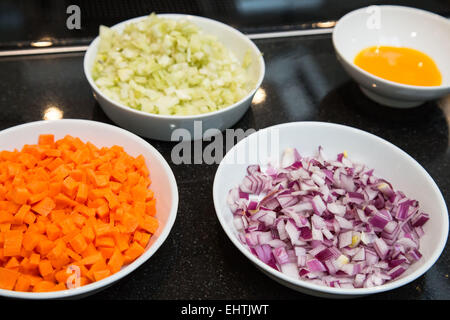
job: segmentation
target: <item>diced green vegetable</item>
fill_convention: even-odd
[[[251,90],[253,85],[247,75],[247,69],[251,63],[251,56],[249,52],[245,55],[242,63],[221,43],[214,37],[204,33],[194,24],[186,20],[175,20],[152,15],[136,23],[128,24],[121,34],[104,26],[100,26],[100,41],[97,55],[92,72],[95,83],[105,95],[132,108],[150,113],[169,115],[194,115],[215,111],[235,103],[243,98]]]

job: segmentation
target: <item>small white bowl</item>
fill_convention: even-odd
[[[360,296],[377,293],[397,288],[414,280],[426,272],[437,260],[446,245],[449,228],[447,207],[439,188],[424,168],[405,152],[392,144],[376,136],[361,130],[337,124],[317,122],[294,122],[279,125],[261,130],[243,139],[228,152],[219,166],[215,176],[213,187],[213,199],[218,218],[226,234],[237,248],[252,262],[266,274],[278,282],[292,289],[308,294],[321,297],[344,298]],[[324,154],[331,158],[344,151],[348,152],[349,158],[353,161],[363,163],[375,169],[374,174],[391,182],[396,190],[401,190],[409,197],[419,200],[421,209],[430,214],[431,218],[424,226],[425,233],[420,242],[420,250],[423,255],[422,259],[415,263],[397,279],[377,287],[348,289],[327,287],[302,280],[293,279],[265,264],[251,253],[248,247],[241,243],[233,223],[233,216],[227,204],[227,197],[229,190],[239,185],[246,174],[247,166],[254,163],[264,164],[267,160],[279,157],[286,148],[297,148],[300,154],[306,156],[316,155],[318,146],[323,146]]]
[[[149,168],[152,181],[151,187],[157,200],[156,205],[157,212],[155,217],[159,220],[160,225],[157,231],[151,238],[145,252],[132,263],[123,267],[120,271],[102,280],[74,289],[60,291],[39,293],[13,291],[0,289],[0,296],[24,299],[63,299],[71,297],[79,297],[89,295],[106,288],[133,271],[148,260],[158,249],[166,239],[175,221],[178,205],[178,190],[175,178],[168,164],[163,157],[155,148],[139,137],[123,129],[107,124],[86,120],[65,119],[61,120],[39,121],[16,126],[0,132],[0,142],[1,150],[12,150],[16,148],[20,150],[24,144],[37,144],[38,134],[54,134],[56,139],[62,138],[67,134],[78,137],[85,142],[89,141],[100,147],[105,146],[109,147],[115,145],[123,146],[125,151],[132,156],[143,155]]]
[[[96,85],[92,78],[91,73],[97,52],[99,36],[92,42],[86,52],[84,60],[84,72],[97,100],[104,111],[118,125],[144,137],[166,141],[170,141],[172,133],[177,128],[189,129],[190,137],[185,137],[185,140],[197,139],[202,138],[201,134],[209,128],[223,130],[232,126],[242,117],[249,107],[256,91],[260,86],[264,77],[265,69],[264,60],[260,51],[250,39],[236,29],[217,21],[202,17],[180,14],[159,14],[158,16],[175,20],[184,19],[188,20],[195,24],[206,33],[213,35],[221,42],[242,62],[246,52],[250,50],[252,62],[248,69],[248,75],[255,85],[253,89],[242,99],[234,104],[217,111],[193,116],[163,115],[153,114],[133,109],[119,102],[114,101],[103,94]],[[110,27],[119,32],[123,30],[126,24],[137,22],[148,17],[144,16],[125,21]],[[198,135],[196,130],[194,135],[194,121],[201,121],[203,132]],[[216,132],[210,134],[206,133],[204,137],[215,136]]]
[[[383,105],[400,108],[410,108],[421,104],[428,100],[436,99],[450,93],[450,21],[444,17],[425,11],[413,8],[400,6],[371,6],[352,11],[341,18],[334,27],[332,39],[339,60],[344,68],[349,74],[360,86],[363,92],[371,99]],[[429,87],[406,85],[383,79],[364,70],[354,64],[354,58],[362,50],[368,47],[378,45],[407,47],[421,51],[431,57],[435,62],[442,75],[442,85]]]

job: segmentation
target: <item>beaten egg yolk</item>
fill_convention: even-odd
[[[434,61],[427,55],[417,50],[403,47],[379,46],[374,46],[364,49],[356,55],[354,62],[357,66],[374,75],[385,79],[403,84],[419,86],[439,86],[442,82],[442,76]]]

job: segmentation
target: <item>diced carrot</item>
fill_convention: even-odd
[[[104,196],[107,200],[108,202],[109,208],[113,209],[117,208],[120,204],[120,203],[117,196],[111,191],[107,191]]]
[[[70,176],[71,177],[76,181],[79,182],[85,182],[85,174],[83,170],[79,169],[76,169],[71,171]]]
[[[113,235],[115,240],[116,246],[121,252],[124,251],[129,248],[129,245],[130,235],[126,233],[122,233],[117,232],[113,233]]]
[[[48,190],[48,183],[44,181],[32,181],[28,183],[27,184],[27,189],[28,189],[34,194],[41,193]]]
[[[92,200],[99,199],[105,196],[105,194],[110,190],[106,188],[95,188],[91,189],[88,195],[88,197]]]
[[[112,225],[105,223],[99,222],[94,226],[94,230],[97,237],[101,237],[106,235],[110,235],[114,230],[111,226]]]
[[[29,232],[29,231],[25,233],[23,237],[23,247],[27,250],[32,250],[36,247],[39,242],[41,238],[39,234],[34,232]]]
[[[48,196],[48,191],[43,191],[43,192],[35,194],[33,194],[29,197],[29,201],[27,201],[31,204],[34,204],[42,200]]]
[[[21,231],[21,232],[25,232],[27,229],[26,225],[22,224],[18,225],[17,224],[13,224],[10,226],[10,230]]]
[[[121,250],[115,249],[113,254],[109,260],[108,262],[108,266],[112,273],[115,273],[119,271],[123,265],[124,261],[124,259],[120,251]]]
[[[144,253],[145,249],[136,242],[133,242],[129,248],[125,251],[125,257],[128,259],[134,260],[135,259],[143,253]]]
[[[139,156],[135,158],[134,165],[135,165],[137,169],[139,169],[144,166],[145,166],[145,158],[141,155],[139,155]]]
[[[137,231],[134,235],[134,241],[137,241],[141,246],[145,248],[147,245],[151,237],[151,234],[146,232],[142,232]]]
[[[88,194],[88,185],[84,183],[80,183],[78,187],[78,189],[76,197],[76,201],[82,203],[83,203],[87,200]]]
[[[147,202],[146,205],[146,213],[151,216],[155,216],[156,212],[156,199],[153,198],[153,199]]]
[[[112,181],[111,180],[109,184],[111,191],[115,192],[113,193],[118,193],[121,189],[122,188],[122,184],[118,182]]]
[[[41,134],[40,136],[39,134],[38,143],[40,145],[53,145],[54,141],[54,135],[52,134]]]
[[[127,180],[127,175],[125,171],[118,170],[114,169],[111,176],[117,181],[121,183],[125,182],[126,178]]]
[[[62,231],[64,235],[59,239],[63,240],[66,243],[68,243],[76,236],[80,233],[80,231],[75,225],[72,220],[68,219],[67,219],[61,223],[60,226],[62,226]]]
[[[66,248],[67,255],[75,261],[79,261],[83,258],[78,254],[76,253],[72,250],[68,248]]]
[[[96,210],[95,208],[90,208],[84,205],[77,205],[74,209],[75,212],[78,212],[82,214],[86,217],[91,217],[95,216]]]
[[[91,256],[92,256],[98,253],[98,251],[94,244],[95,243],[90,242],[87,247],[86,250],[81,253],[81,256],[84,258]]]
[[[72,160],[77,164],[81,164],[88,161],[89,159],[89,151],[85,149],[78,149],[72,156]]]
[[[139,185],[135,185],[131,190],[131,194],[133,198],[134,201],[138,201],[145,202],[147,193],[147,189],[144,187]]]
[[[58,283],[58,284],[54,286],[53,290],[55,291],[59,291],[67,289],[66,284],[64,283]]]
[[[66,269],[62,269],[56,272],[55,273],[55,278],[59,283],[63,283],[65,284],[67,280],[70,275],[67,271]]]
[[[30,211],[29,211],[25,214],[24,218],[24,222],[28,224],[29,225],[31,225],[36,219],[36,217],[34,213]]]
[[[58,158],[56,158],[51,162],[49,164],[45,167],[51,171],[53,171],[61,165],[65,163],[64,162],[59,156]]]
[[[98,148],[89,142],[85,143],[79,138],[68,135],[56,141],[51,133],[39,136],[37,145],[25,144],[20,151],[0,151],[0,288],[19,291],[46,292],[66,289],[70,273],[66,271],[70,265],[79,267],[81,285],[101,280],[117,272],[125,265],[132,262],[143,253],[152,235],[158,227],[154,193],[149,188],[151,182],[148,169],[143,156],[133,157],[125,153],[124,148],[119,146]]]
[[[51,241],[46,238],[42,238],[44,239],[40,240],[36,247],[39,253],[43,256],[47,255],[53,248],[55,246],[54,242]]]
[[[79,203],[71,199],[65,195],[61,193],[59,193],[59,194],[55,196],[55,200],[57,204],[59,204],[63,206],[77,206],[78,204]]]
[[[139,217],[143,216],[146,212],[146,210],[145,203],[140,201],[136,201],[133,206],[134,212],[137,217]]]
[[[54,178],[55,179],[60,180],[60,181],[65,179],[70,173],[71,171],[69,167],[65,164],[62,164],[52,171],[52,175]]]
[[[61,155],[61,151],[57,149],[49,149],[44,151],[44,155],[45,155],[50,158],[47,159],[53,160],[52,159],[52,157],[60,157]]]
[[[91,242],[95,239],[95,235],[94,231],[92,227],[88,225],[84,225],[82,229],[82,234],[87,241],[90,242]]]
[[[97,237],[95,241],[96,248],[97,247],[109,247],[113,248],[115,244],[114,240],[112,237],[108,237],[104,236],[102,237]]]
[[[13,269],[17,270],[19,268],[20,264],[16,258],[17,257],[11,257],[8,261],[5,266],[5,268],[9,269]]]
[[[25,292],[29,291],[29,290],[31,286],[31,280],[28,276],[24,275],[19,275],[21,276],[18,276],[17,282],[16,282],[14,290],[16,291],[20,291]]]
[[[23,235],[22,231],[16,230],[11,230],[6,232],[5,231],[3,248],[4,250],[3,255],[6,256],[13,256],[20,255],[22,244],[23,239]]]
[[[38,213],[44,216],[48,215],[55,207],[56,205],[54,201],[50,198],[49,197],[45,197],[45,198],[31,208],[34,212]]]
[[[124,213],[123,218],[121,221],[127,232],[130,233],[134,232],[139,225],[139,220],[133,215],[129,213]]]
[[[38,161],[38,159],[34,156],[31,154],[24,153],[20,154],[18,158],[21,163],[26,166],[27,169],[31,169],[34,168]]]
[[[0,268],[0,287],[1,289],[12,290],[14,287],[19,276],[19,272],[15,270],[8,269],[1,267]]]
[[[11,230],[11,223],[3,223],[1,224],[0,225],[0,232],[4,233],[5,232]],[[0,244],[3,244],[4,239],[4,235],[3,237],[1,233],[0,236]]]
[[[30,196],[30,194],[26,187],[20,187],[16,188],[13,188],[12,192],[11,193],[11,197],[14,202],[20,205],[25,204],[29,198]]]
[[[158,228],[159,224],[157,219],[151,216],[141,216],[139,220],[139,227],[153,234],[155,233]]]
[[[34,253],[30,256],[29,260],[29,264],[36,267],[39,266],[40,259],[40,255],[35,253]]]
[[[44,280],[35,284],[32,291],[35,292],[45,292],[54,291],[55,285],[53,282]]]
[[[48,171],[44,168],[43,167],[39,167],[35,169],[34,178],[35,179],[41,181],[48,181],[50,178]]]
[[[47,276],[53,272],[53,268],[49,260],[41,260],[39,263],[39,271],[42,277],[43,275],[43,277]]]
[[[7,223],[11,223],[15,220],[13,215],[10,213],[6,211],[0,211],[0,223],[3,224]]]
[[[102,255],[101,259],[94,263],[89,269],[88,274],[87,272],[87,277],[95,281],[95,279],[94,272],[103,270],[107,269],[107,266],[105,260]]]
[[[78,234],[78,235],[73,238],[69,242],[75,252],[80,253],[84,251],[87,247],[87,244],[85,239],[81,233]]]
[[[103,269],[105,270],[94,271],[94,275],[95,281],[99,281],[107,277],[111,274],[111,271],[108,269]]]
[[[49,187],[48,194],[50,197],[54,197],[60,193],[62,188],[62,182],[57,181],[59,182],[54,182],[50,183]]]
[[[146,199],[147,201],[152,200],[154,197],[154,192],[152,190],[148,189],[147,188]]]
[[[75,194],[77,190],[78,186],[78,182],[75,180],[70,176],[68,176],[63,180],[62,189],[65,194],[70,197],[73,197]]]
[[[107,214],[108,216],[109,210],[109,206],[107,204],[103,204],[98,207],[97,208],[96,212],[100,218],[102,218],[106,217]]]
[[[51,264],[55,270],[59,270],[72,261],[67,252],[64,252],[64,253],[58,256],[55,256],[51,254],[48,256],[50,260]],[[52,275],[53,278],[55,276],[55,272],[53,272]]]
[[[96,179],[95,184],[96,182],[97,187],[104,187],[108,185],[109,183],[109,176],[105,175],[96,175]]]
[[[46,226],[46,233],[49,240],[53,241],[59,238],[61,234],[61,231],[59,227],[55,224],[51,223]]]
[[[99,252],[96,253],[80,260],[79,262],[84,265],[90,265],[94,264],[103,259],[102,254]]]
[[[139,180],[140,176],[137,172],[134,171],[127,174],[127,184],[131,186],[133,186],[137,184]]]
[[[112,258],[111,257],[114,252],[114,247],[100,247],[99,250],[102,254],[102,256],[106,259]]]

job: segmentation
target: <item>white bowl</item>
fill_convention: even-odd
[[[157,212],[155,217],[159,220],[160,225],[157,231],[151,238],[145,252],[132,263],[123,267],[120,271],[102,280],[74,289],[52,292],[37,293],[27,292],[19,292],[0,289],[0,296],[25,299],[63,299],[76,296],[82,296],[92,294],[105,288],[127,275],[144,263],[154,254],[166,239],[175,221],[178,205],[178,191],[175,178],[167,162],[157,150],[141,138],[123,129],[111,125],[93,121],[66,119],[62,120],[40,121],[24,124],[0,131],[0,142],[1,150],[12,150],[16,148],[21,149],[24,144],[37,144],[38,134],[54,133],[56,139],[63,138],[67,133],[84,141],[89,141],[100,147],[105,146],[109,147],[115,145],[123,146],[125,151],[132,156],[143,155],[149,168],[152,181],[151,187],[157,200],[156,205]]]
[[[393,289],[409,283],[423,274],[434,264],[443,250],[447,240],[449,224],[447,208],[441,192],[429,174],[410,156],[394,145],[376,136],[358,129],[336,124],[316,122],[293,122],[279,125],[261,130],[240,141],[225,156],[217,170],[213,186],[213,199],[218,218],[226,234],[237,248],[262,271],[278,282],[297,291],[316,296],[337,298],[353,297],[377,293]],[[296,148],[301,155],[310,156],[316,155],[318,146],[322,146],[325,154],[330,158],[346,150],[350,159],[375,169],[374,174],[391,182],[396,190],[402,190],[408,196],[419,200],[421,209],[430,214],[431,218],[424,226],[425,235],[421,239],[420,250],[423,255],[422,259],[415,263],[398,279],[377,287],[348,289],[327,287],[289,277],[265,264],[252,254],[247,247],[240,242],[237,231],[233,223],[233,217],[226,200],[229,190],[239,185],[246,174],[247,165],[258,163],[262,164],[270,158],[279,157],[286,148]]]
[[[223,130],[232,126],[242,117],[249,107],[256,91],[260,87],[265,71],[265,65],[261,52],[251,40],[239,31],[223,23],[203,17],[179,14],[161,14],[157,16],[173,19],[186,19],[197,25],[204,32],[215,36],[242,62],[247,50],[251,55],[252,63],[248,69],[248,75],[255,86],[245,97],[236,103],[220,110],[204,114],[191,116],[172,116],[152,114],[130,108],[105,96],[94,83],[91,74],[97,51],[99,36],[92,42],[86,52],[84,60],[84,72],[97,100],[104,111],[111,119],[119,125],[135,133],[148,138],[170,141],[172,133],[176,128],[184,128],[190,131],[190,136],[183,139],[187,140],[203,138],[195,131],[194,137],[194,121],[201,121],[203,132],[209,128]],[[137,22],[148,17],[144,16],[125,21],[110,27],[120,33],[126,24]],[[216,132],[210,134],[206,133],[204,137],[215,136]]]
[[[332,39],[339,60],[344,68],[349,74],[360,86],[363,92],[371,99],[383,105],[400,108],[407,108],[419,105],[426,101],[438,98],[450,93],[450,21],[444,17],[425,11],[413,8],[398,6],[371,6],[352,11],[341,18],[334,27]],[[381,45],[407,47],[418,50],[428,55],[434,60],[442,75],[442,85],[432,87],[405,85],[380,78],[367,72],[354,64],[354,58],[361,50],[374,45]]]

